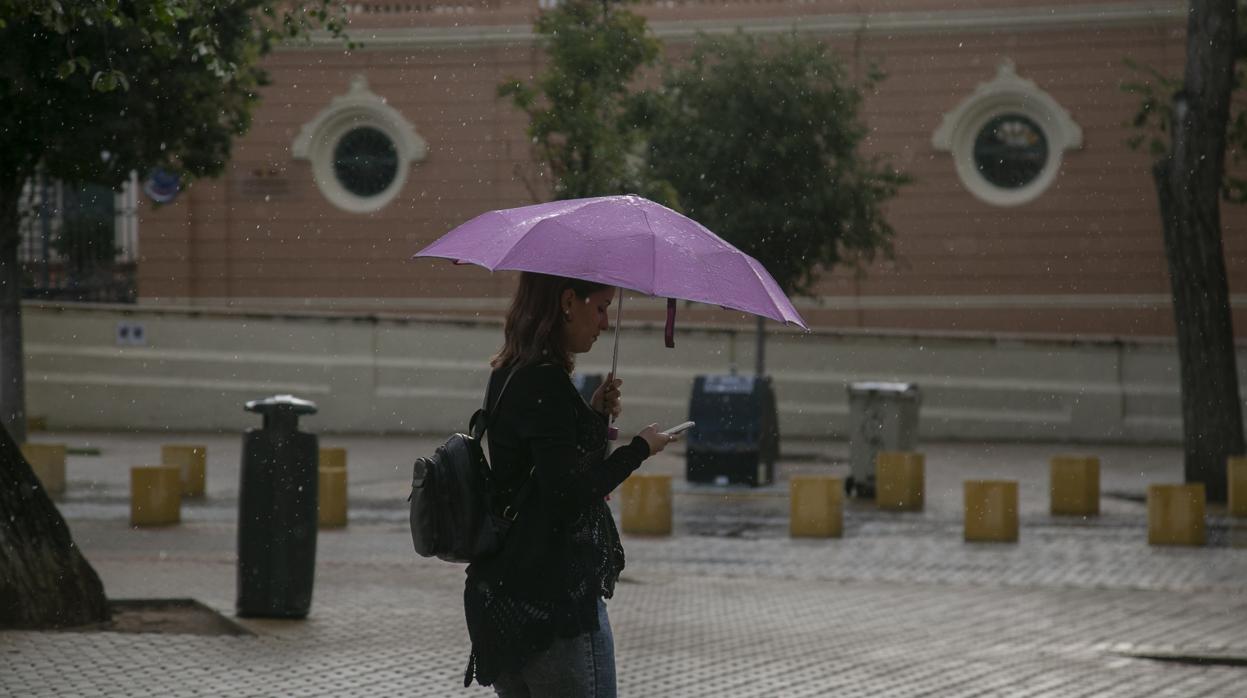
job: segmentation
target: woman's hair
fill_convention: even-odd
[[[519,284],[505,320],[503,348],[490,360],[493,368],[528,365],[548,361],[562,366],[570,373],[574,367],[574,359],[565,349],[561,332],[562,318],[561,298],[564,291],[571,288],[579,299],[586,299],[592,294],[609,287],[605,284],[531,272],[521,272]]]

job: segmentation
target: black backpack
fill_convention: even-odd
[[[495,554],[500,550],[506,534],[518,514],[517,508],[528,489],[532,471],[510,505],[502,502],[496,488],[492,469],[485,456],[481,440],[491,420],[487,391],[484,405],[470,419],[468,433],[454,433],[431,457],[416,459],[413,468],[412,492],[409,497],[411,534],[415,551],[423,557],[436,557],[447,562],[472,562]],[[514,374],[514,369],[508,375],[494,404],[495,409]]]

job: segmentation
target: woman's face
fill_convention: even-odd
[[[579,298],[573,290],[567,288],[563,293],[561,301],[564,318],[564,338],[566,351],[572,354],[583,353],[589,351],[601,332],[609,328],[608,309],[615,295],[615,288],[611,287],[592,293],[586,298]]]

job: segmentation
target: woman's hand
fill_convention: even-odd
[[[605,381],[595,390],[590,401],[590,406],[596,411],[615,419],[621,414],[621,394],[620,387],[623,380],[614,378],[613,374],[608,374]]]
[[[649,446],[651,457],[660,452],[670,443],[678,439],[678,436],[672,436],[658,431],[658,424],[654,423],[646,427],[638,434]]]

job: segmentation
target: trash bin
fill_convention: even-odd
[[[850,426],[850,475],[845,482],[846,492],[862,498],[873,498],[875,491],[875,458],[879,451],[913,451],[917,432],[920,401],[920,392],[916,384],[891,382],[856,382],[848,385]]]
[[[287,394],[246,402],[246,409],[263,415],[263,428],[246,430],[243,444],[239,504],[237,588],[236,612],[241,617],[302,618],[310,612],[317,537],[318,441],[315,435],[298,431],[298,417],[318,411],[314,403]]]
[[[697,376],[694,381],[688,419],[697,423],[686,436],[686,479],[692,483],[741,484],[757,486],[771,483],[774,479],[774,465],[778,456],[779,440],[775,395],[770,378],[730,374]]]

